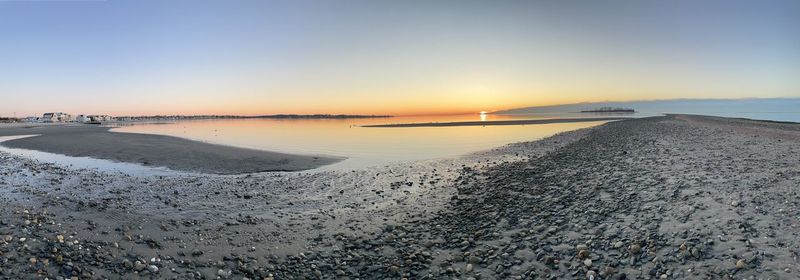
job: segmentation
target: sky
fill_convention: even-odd
[[[398,115],[492,111],[520,107],[595,101],[688,98],[800,97],[800,0],[726,1],[578,1],[374,1],[160,0],[54,1],[0,0],[0,116],[40,114],[49,110],[77,114],[147,115],[156,114],[230,114],[251,115],[285,113],[391,114]]]

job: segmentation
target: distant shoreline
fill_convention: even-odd
[[[442,127],[465,126],[494,126],[517,125],[540,124],[563,123],[588,122],[597,121],[610,121],[631,119],[627,117],[604,117],[602,118],[565,118],[557,119],[515,120],[491,121],[474,121],[452,122],[430,123],[413,123],[393,124],[363,125],[362,127],[388,128],[409,127]]]
[[[122,116],[116,117],[116,121],[143,121],[166,120],[189,120],[212,119],[354,119],[377,118],[390,118],[395,116],[389,115],[358,115],[336,114],[310,114],[306,115],[302,114],[277,114],[273,115],[246,116],[230,115],[196,115],[192,116],[174,115],[134,116]]]

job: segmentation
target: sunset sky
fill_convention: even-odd
[[[518,107],[592,101],[691,98],[800,97],[800,1],[446,1],[279,1],[241,0],[21,1],[0,1],[0,116],[38,114],[48,111],[95,114],[133,115],[146,114],[241,114],[306,113],[413,114],[490,111]]]

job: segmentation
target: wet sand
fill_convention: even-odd
[[[109,128],[89,125],[69,124],[60,125],[17,125],[0,127],[0,136],[27,135],[40,135],[31,137],[7,141],[0,144],[6,147],[33,150],[78,157],[87,157],[139,164],[156,167],[166,167],[173,170],[217,174],[239,174],[272,171],[295,171],[311,169],[342,160],[342,158],[319,156],[296,155],[212,144],[175,137],[145,134],[109,132]]]
[[[277,173],[226,176],[185,174],[142,176],[92,170],[76,170],[0,153],[0,278],[25,279],[34,277],[96,279],[593,279],[797,279],[800,254],[800,125],[697,116],[672,115],[620,121],[560,134],[537,141],[518,143],[458,158],[382,166],[352,171]]]
[[[489,121],[474,121],[452,122],[413,123],[395,124],[365,125],[361,127],[382,127],[386,128],[391,127],[442,127],[465,126],[493,126],[516,125],[533,125],[540,124],[563,123],[585,122],[604,121],[611,121],[629,119],[628,117],[602,117],[598,118],[576,118],[554,119],[517,120]]]

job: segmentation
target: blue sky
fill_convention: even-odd
[[[46,110],[77,113],[140,114],[171,113],[195,114],[206,113],[258,114],[277,113],[419,113],[477,111],[584,101],[693,98],[800,97],[800,1],[333,1],[208,1],[204,0],[134,1],[0,1],[0,115],[38,114]]]

